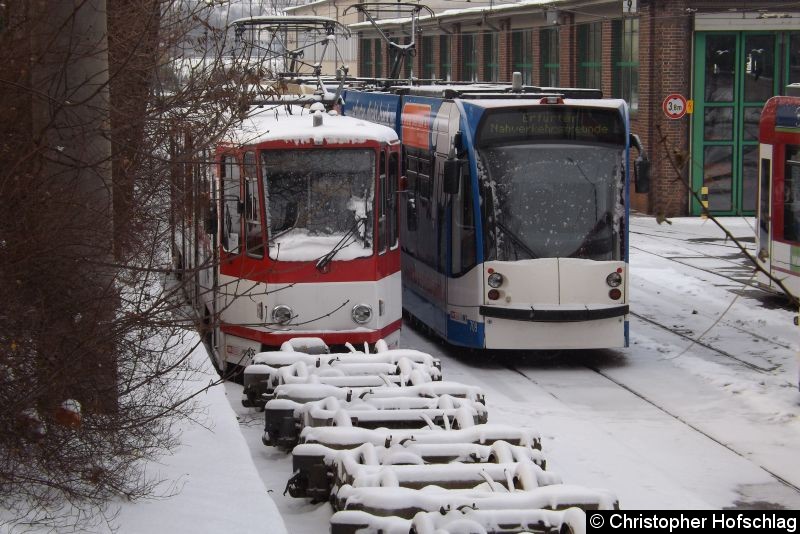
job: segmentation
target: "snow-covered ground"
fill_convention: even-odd
[[[658,225],[652,218],[634,217],[631,229],[631,345],[628,349],[547,353],[465,353],[405,327],[400,346],[427,351],[441,359],[445,379],[481,386],[486,394],[490,422],[532,427],[541,431],[548,469],[560,474],[564,482],[612,490],[626,509],[773,508],[800,509],[800,465],[795,458],[800,436],[798,377],[798,328],[792,324],[794,313],[778,300],[744,284],[753,273],[713,223],[694,218],[673,219],[671,224]],[[209,430],[201,425],[186,427],[183,448],[156,467],[180,490],[175,497],[124,506],[117,521],[121,533],[167,531],[175,533],[242,532],[317,534],[328,531],[330,507],[282,495],[291,472],[291,456],[262,444],[263,413],[241,406],[241,386],[230,382],[207,393]],[[752,242],[752,219],[724,219],[727,228]]]
[[[159,489],[159,493],[173,496],[121,504],[120,514],[113,522],[119,533],[139,534],[164,532],[175,533],[253,533],[288,534],[279,512],[259,476],[264,466],[256,467],[250,453],[251,449],[243,438],[236,415],[232,409],[224,386],[218,385],[208,389],[198,400],[205,409],[198,412],[195,422],[183,424],[181,446],[173,455],[162,458],[160,463],[149,466],[148,474],[165,481]],[[187,392],[198,391],[219,378],[202,344],[191,355],[197,364],[199,371],[192,381],[182,385]]]

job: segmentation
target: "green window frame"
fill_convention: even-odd
[[[483,75],[484,81],[490,81],[492,82],[499,81],[499,35],[495,32],[483,32],[483,58],[484,64]]]
[[[360,43],[359,66],[359,75],[363,77],[373,77],[372,44],[372,39],[361,39]]]
[[[452,76],[451,57],[451,39],[449,35],[441,35],[439,38],[439,78],[445,80],[450,81]]]
[[[578,87],[602,89],[602,22],[595,22],[586,24],[579,25],[577,34],[578,40]]]
[[[639,18],[627,18],[625,19],[612,21],[612,31],[614,39],[612,50],[612,60],[614,71],[612,83],[612,96],[626,100],[632,114],[638,110],[639,102]]]
[[[461,81],[477,81],[479,74],[478,69],[479,65],[478,60],[478,34],[470,33],[472,34],[462,34],[461,38],[462,44],[462,57],[463,59]]]
[[[520,72],[522,75],[522,81],[524,85],[532,85],[533,64],[532,43],[532,30],[513,30],[511,36],[512,45],[511,58],[511,72]]]
[[[383,62],[382,41],[379,37],[378,39],[374,39],[375,56],[374,65],[374,75],[376,78],[380,78],[384,76],[383,69]]]
[[[424,79],[431,79],[435,77],[434,46],[434,36],[423,36],[421,43],[422,47],[422,70],[421,77]]]
[[[558,28],[548,28],[540,30],[539,38],[540,44],[540,73],[541,85],[547,87],[556,87],[560,85],[559,79],[560,75],[560,60],[559,56],[560,36]]]

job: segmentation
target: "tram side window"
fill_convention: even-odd
[[[404,213],[404,223],[402,229],[401,246],[404,251],[414,256],[416,252],[417,216],[417,173],[410,171],[408,154],[404,150],[402,161],[403,169],[406,179],[406,189],[403,195],[403,204],[401,207]]]
[[[476,265],[476,236],[471,185],[468,173],[463,173],[458,195],[453,196],[452,217],[453,221],[451,242],[452,250],[452,274],[456,276],[463,275]]]
[[[388,237],[387,242],[390,248],[397,247],[398,231],[398,209],[397,209],[399,173],[399,160],[398,153],[394,152],[389,155],[388,172],[387,204],[388,214]]]
[[[382,152],[381,156],[380,193],[380,201],[378,205],[378,222],[379,226],[378,247],[379,252],[384,252],[389,248],[394,248],[397,244],[397,207],[398,157],[396,153],[392,153],[388,159],[388,167],[386,155]]]
[[[449,200],[443,191],[443,174],[444,160],[440,159],[437,171],[439,179],[435,181],[436,189],[436,214],[433,222],[436,229],[437,240],[435,249],[438,253],[436,256],[436,270],[441,273],[446,273],[448,252],[447,241],[447,226],[445,218],[446,208],[446,204]]]
[[[222,246],[228,252],[238,255],[241,245],[241,216],[239,211],[240,197],[240,174],[238,165],[234,156],[224,156],[221,167],[222,175],[222,187],[223,193],[221,214],[222,218]]]
[[[261,210],[255,154],[251,151],[244,154],[244,163],[243,167],[245,194],[245,214],[246,236],[246,248],[248,256],[259,258],[263,258],[264,252],[264,244],[262,235]]]
[[[378,253],[384,253],[387,249],[387,225],[388,221],[387,214],[388,209],[387,202],[387,191],[388,189],[386,167],[386,155],[383,151],[380,156],[379,173],[379,191],[378,212]]]
[[[406,154],[407,173],[410,189],[413,193],[414,209],[407,212],[407,218],[414,220],[408,222],[410,231],[416,230],[416,239],[412,239],[404,245],[410,253],[431,266],[437,266],[437,235],[435,227],[434,212],[432,204],[433,190],[432,159],[428,151],[409,149]]]
[[[784,206],[783,211],[784,221],[783,236],[785,240],[795,242],[800,241],[800,146],[796,146],[786,145],[786,158],[784,176]]]

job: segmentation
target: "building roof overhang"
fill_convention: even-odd
[[[492,17],[506,17],[516,13],[528,11],[532,8],[540,8],[544,11],[549,8],[555,8],[568,2],[568,0],[523,0],[518,2],[500,3],[494,5],[445,10],[433,16],[427,15],[418,17],[418,25],[423,26],[440,25],[445,23],[450,24],[459,22]],[[383,19],[376,22],[381,29],[401,29],[411,23],[411,19],[406,17],[391,19]],[[352,30],[357,31],[368,30],[374,26],[368,21],[348,25]]]

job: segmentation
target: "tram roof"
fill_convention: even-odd
[[[356,118],[321,112],[323,118],[321,126],[313,126],[313,112],[294,105],[291,116],[285,109],[255,109],[253,113],[232,130],[226,140],[232,144],[245,145],[276,141],[285,141],[299,143],[307,143],[356,144],[371,141],[386,143],[396,142],[398,137],[394,130],[388,127]]]
[[[493,108],[510,107],[534,104],[539,104],[541,100],[537,98],[525,99],[508,99],[504,98],[488,99],[472,99],[466,97],[461,99],[467,101],[472,105],[488,109]],[[623,110],[625,106],[625,101],[621,99],[581,99],[563,98],[563,104],[569,106],[584,107],[605,108]]]
[[[603,98],[601,90],[578,88],[524,86],[520,91],[512,91],[509,83],[456,83],[454,84],[439,84],[412,86],[393,86],[377,94],[392,94],[404,96],[414,96],[453,99],[458,99],[480,108],[514,107],[527,105],[548,104],[543,99],[549,97],[560,97],[565,105],[587,107],[616,109],[622,111],[626,105],[624,99],[614,98]]]
[[[759,141],[766,144],[785,143],[796,144],[800,135],[800,96],[774,96],[767,101],[762,109],[759,124]]]

